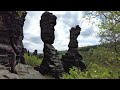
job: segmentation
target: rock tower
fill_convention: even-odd
[[[42,74],[46,74],[51,75],[56,78],[60,78],[59,77],[63,71],[63,67],[62,63],[59,58],[57,50],[56,50],[52,44],[54,43],[55,36],[54,33],[55,30],[54,27],[56,25],[56,21],[57,17],[51,13],[47,12],[44,12],[41,17],[40,23],[41,31],[41,38],[44,43],[44,47],[43,51],[44,53],[44,57],[42,62],[40,66],[40,70],[39,70]]]
[[[66,54],[62,56],[62,59],[60,60],[62,60],[65,72],[69,72],[69,68],[72,68],[74,66],[78,67],[79,69],[79,66],[81,70],[85,70],[86,69],[86,65],[82,62],[82,57],[79,53],[77,49],[78,49],[78,43],[77,38],[80,34],[81,29],[78,24],[76,27],[72,27],[70,30],[70,41],[68,46],[69,48]]]

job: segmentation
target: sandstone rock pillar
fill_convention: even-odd
[[[47,12],[44,12],[41,17],[40,23],[41,31],[41,38],[44,43],[44,47],[43,51],[44,53],[44,58],[41,65],[40,64],[40,69],[39,71],[43,74],[47,74],[52,76],[56,78],[60,78],[59,77],[63,71],[63,67],[62,63],[59,58],[57,50],[56,50],[52,44],[54,43],[55,36],[54,33],[55,30],[54,27],[56,25],[56,21],[57,17],[51,13]]]
[[[82,62],[82,57],[79,53],[77,49],[78,49],[78,44],[77,37],[79,36],[81,29],[78,25],[76,27],[72,27],[70,30],[70,41],[68,46],[69,48],[66,54],[62,56],[62,59],[60,60],[62,60],[65,72],[69,72],[69,68],[73,68],[71,67],[75,66],[81,69],[82,71],[86,69],[86,65]]]

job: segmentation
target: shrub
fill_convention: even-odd
[[[42,60],[38,58],[37,57],[32,55],[28,56],[28,54],[26,52],[24,55],[26,63],[29,65],[33,66],[34,67],[41,64]]]
[[[83,56],[83,60],[84,60],[88,70],[84,72],[80,72],[82,71],[77,68],[76,67],[70,68],[69,74],[67,73],[63,73],[63,76],[60,78],[65,79],[116,79],[120,78],[120,55],[117,55],[117,54],[111,46],[111,48],[107,48],[102,46],[100,47],[94,48],[90,48],[90,49],[86,51],[82,50],[84,51],[79,50],[79,53]]]
[[[90,63],[88,67],[88,70],[83,72],[77,68],[76,67],[70,68],[69,74],[67,73],[63,73],[63,77],[62,75],[61,79],[115,79],[120,78],[119,73],[120,75],[120,69],[116,70],[116,71],[111,69],[111,68],[100,67],[99,65]]]

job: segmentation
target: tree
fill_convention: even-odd
[[[119,54],[117,47],[117,44],[120,40],[120,11],[85,11],[84,14],[85,14],[84,17],[85,18],[89,20],[91,20],[91,18],[97,18],[99,21],[99,23],[97,24],[100,29],[99,35],[101,39],[100,42],[103,43],[111,43],[111,45],[114,45],[114,49],[117,54]]]

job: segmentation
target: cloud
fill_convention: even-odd
[[[89,27],[91,28],[88,28],[83,31],[81,31],[81,36],[86,37],[87,37],[91,36],[94,32],[93,27]]]
[[[24,38],[23,43],[25,48],[26,48],[32,52],[36,49],[39,51],[37,52],[42,52],[43,46],[43,44],[40,37],[40,28],[39,23],[40,17],[42,13],[43,12],[36,11],[30,12],[32,11],[28,11],[27,14],[26,18],[24,19],[26,19],[24,25],[23,29],[24,31]]]
[[[36,44],[41,44],[42,42],[40,38],[41,37],[32,37],[31,36],[30,41]]]
[[[75,26],[80,24],[80,22],[81,22],[79,17],[82,16],[82,12],[80,11],[74,12],[76,11],[67,11],[69,12],[65,12],[63,15],[59,16],[58,14],[58,17],[64,24],[65,25],[68,27],[75,27]]]
[[[39,51],[37,52],[42,52],[43,48],[43,43],[41,43],[37,44],[28,40],[24,40],[23,43],[24,43],[24,47],[28,49],[26,50],[30,50],[28,51],[32,52],[36,49]]]
[[[53,44],[56,49],[59,50],[67,50],[68,48],[70,33],[69,31],[71,28],[72,27],[76,27],[74,26],[78,25],[80,26],[82,30],[80,35],[79,35],[78,39],[77,39],[79,43],[77,44],[80,46],[84,46],[98,44],[99,42],[99,38],[100,37],[96,36],[98,31],[100,30],[98,28],[87,21],[83,19],[82,18],[83,14],[82,11],[49,11],[52,13],[57,16],[57,23],[55,27],[55,39],[54,44]],[[41,16],[44,11],[27,11],[26,21],[25,19],[23,30],[24,28],[24,38],[23,43],[25,47],[26,48],[32,52],[36,49],[41,53],[43,49],[43,43],[40,36],[41,35],[40,22],[39,24],[41,17]]]
[[[78,45],[79,47],[88,46],[95,45],[99,44],[99,38],[93,37],[95,36],[85,37],[87,38],[80,36],[78,39],[78,43],[79,41]]]

